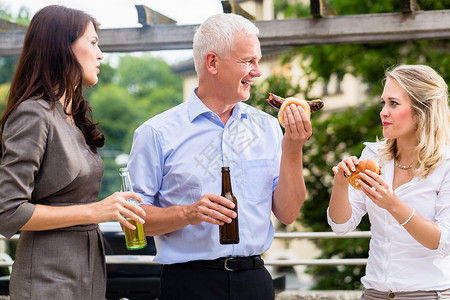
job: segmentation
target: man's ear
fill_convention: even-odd
[[[205,57],[205,60],[206,68],[209,73],[214,75],[217,74],[218,60],[218,56],[213,52],[208,52]]]

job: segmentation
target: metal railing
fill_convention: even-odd
[[[365,265],[367,262],[367,258],[331,258],[329,259],[264,259],[265,265],[272,266],[285,266],[308,265]],[[338,236],[332,232],[276,232],[274,237],[277,239],[313,239],[336,238],[340,239],[343,238],[370,238],[371,234],[370,231],[357,231]],[[106,255],[106,264],[159,264],[154,261],[154,256],[150,255]],[[0,267],[10,267],[13,262],[12,260],[8,261],[0,261]],[[9,240],[18,240],[19,236],[17,233]],[[2,236],[0,235],[0,240],[7,240]]]

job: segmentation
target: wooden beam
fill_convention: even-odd
[[[404,13],[413,13],[419,10],[420,8],[416,0],[400,0],[401,12]]]
[[[327,0],[310,0],[310,14],[315,18],[320,18],[332,15],[337,15],[336,11],[325,1]]]
[[[221,1],[224,13],[232,13],[240,15],[250,20],[256,20],[256,17],[252,15],[243,9],[239,4],[234,1],[230,0],[226,1]]]
[[[343,44],[385,42],[403,41],[429,39],[450,39],[450,10],[436,10],[434,11],[420,11],[413,14],[392,13],[374,14],[331,16],[326,18],[316,19],[304,19],[276,20],[268,22],[257,22],[260,32],[261,47],[284,46],[319,45],[328,44]]]
[[[135,5],[136,8],[138,13],[138,22],[144,26],[142,27],[147,27],[160,24],[175,24],[178,22],[158,12],[151,9],[144,5]]]
[[[304,18],[264,21],[254,21],[260,31],[259,39],[263,48],[286,46],[318,45],[329,44],[343,44],[402,41],[426,39],[450,39],[450,10],[437,10],[433,11],[419,11],[413,14],[392,13],[332,16],[325,18]],[[198,25],[159,25],[151,27],[138,28],[102,29],[99,33],[101,49],[106,52],[120,52],[192,49],[192,40]],[[0,56],[16,55],[20,53],[26,31],[14,31],[0,32]]]

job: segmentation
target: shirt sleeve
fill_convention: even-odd
[[[367,213],[365,201],[365,197],[364,193],[349,186],[349,197],[352,210],[352,214],[350,218],[347,222],[338,224],[332,221],[329,215],[329,208],[327,208],[327,217],[328,223],[331,227],[333,231],[338,235],[342,235],[352,231],[358,226],[361,221],[362,217]]]
[[[0,233],[8,238],[15,234],[31,218],[35,207],[31,200],[34,188],[35,178],[38,173],[45,154],[48,131],[48,121],[38,103],[34,101],[26,101],[19,106],[8,118],[2,134],[2,161],[0,167]]]
[[[145,204],[156,205],[157,194],[161,186],[163,173],[163,158],[160,135],[150,126],[145,123],[136,130],[133,139],[133,143],[128,164],[134,192],[139,193],[143,198]]]
[[[446,160],[447,166],[444,175],[436,201],[436,222],[440,228],[441,234],[437,251],[441,256],[446,256],[450,255],[450,191],[450,164],[448,163],[449,159]]]

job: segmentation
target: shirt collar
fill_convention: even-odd
[[[214,114],[200,99],[196,94],[198,87],[193,90],[187,102],[188,108],[189,119],[191,123],[199,116],[205,114]],[[242,112],[241,106],[238,102],[233,109],[231,117],[231,119],[243,118],[247,118],[247,114]]]
[[[381,145],[381,144],[377,142],[364,142],[363,144],[374,154],[378,153],[379,149],[380,151]]]

